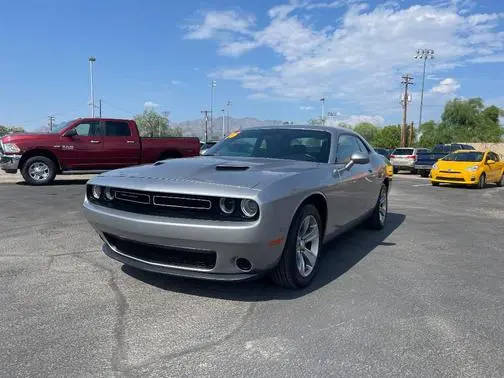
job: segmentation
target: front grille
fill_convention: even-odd
[[[458,174],[462,173],[460,171],[446,170],[440,170],[440,173]]]
[[[463,178],[449,177],[437,176],[436,179],[439,180],[445,180],[447,181],[462,182],[466,180]]]
[[[114,248],[122,254],[148,262],[165,265],[193,268],[212,269],[215,267],[216,259],[216,253],[213,251],[188,249],[162,246],[138,242],[122,238],[106,233],[104,235],[108,243]]]
[[[220,198],[216,197],[171,193],[164,193],[126,189],[110,188],[111,200],[105,198],[105,194],[103,192],[99,200],[94,198],[91,191],[91,185],[87,185],[87,197],[90,202],[106,207],[139,214],[162,216],[176,218],[215,220],[244,221],[254,221],[258,219],[259,213],[253,218],[247,218],[241,213],[239,199],[235,199],[235,211],[231,214],[225,214],[221,212],[219,205]]]

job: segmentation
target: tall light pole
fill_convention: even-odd
[[[414,58],[417,59],[422,59],[423,61],[423,77],[422,81],[421,98],[420,109],[419,118],[419,122],[418,127],[420,127],[422,123],[423,98],[424,94],[424,87],[426,68],[426,60],[429,59],[433,59],[434,57],[434,50],[430,49],[418,49],[416,54]]]
[[[90,76],[90,80],[91,100],[90,98],[91,106],[91,115],[94,119],[95,115],[95,111],[94,94],[93,75],[93,66],[96,59],[93,55],[88,58],[89,62]]]
[[[229,100],[228,100],[226,105],[227,107],[227,130],[225,131],[229,132],[230,126],[230,109],[232,105],[232,102]]]
[[[225,109],[221,109],[222,115],[222,139],[224,139],[225,135]]]
[[[204,114],[205,129],[204,133],[205,139],[205,143],[209,142],[208,141],[208,115],[209,111],[207,110],[202,110],[201,113]]]
[[[325,99],[324,97],[320,99],[321,103],[321,119],[322,125],[325,125]]]
[[[214,93],[214,89],[216,86],[216,80],[212,80],[211,85],[211,99],[210,118],[210,129],[212,133],[213,131],[213,107]]]
[[[404,86],[404,93],[402,96],[401,101],[403,108],[403,121],[401,129],[401,147],[406,147],[407,141],[406,136],[407,124],[406,126],[407,120],[407,113],[408,103],[411,102],[411,95],[408,94],[408,89],[409,85],[413,85],[412,79],[414,78],[407,74],[402,77],[402,82],[401,82]]]

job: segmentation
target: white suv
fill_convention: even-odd
[[[392,164],[394,173],[396,173],[400,170],[407,170],[414,174],[416,173],[415,165],[417,158],[417,152],[428,151],[428,149],[422,148],[396,148],[390,156],[390,161]]]

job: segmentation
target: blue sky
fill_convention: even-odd
[[[89,114],[89,95],[88,56],[96,55],[95,78],[96,99],[103,98],[104,116],[130,117],[143,111],[146,102],[155,104],[158,111],[170,111],[174,121],[200,118],[200,109],[210,107],[210,80],[216,80],[215,113],[229,100],[233,101],[231,115],[304,122],[320,115],[320,97],[326,97],[326,110],[335,113],[332,123],[370,120],[378,124],[400,123],[401,109],[399,103],[401,74],[409,72],[416,78],[409,119],[417,123],[422,64],[413,58],[417,48],[433,48],[436,58],[428,63],[425,97],[424,119],[438,119],[444,103],[452,97],[482,97],[486,102],[504,106],[504,0],[369,1],[350,0],[282,1],[115,1],[72,0],[4,1],[0,5],[2,19],[0,26],[0,124],[23,125],[31,130],[47,123],[47,115],[55,114],[57,122]]]

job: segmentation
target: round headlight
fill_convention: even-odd
[[[102,190],[101,186],[93,185],[92,190],[92,194],[95,199],[99,199],[101,195],[102,191]]]
[[[108,200],[112,200],[114,199],[114,195],[109,187],[106,187],[104,191],[105,194],[105,198]]]
[[[230,214],[232,214],[235,210],[235,200],[230,198],[221,198],[219,202],[219,205],[222,212],[229,215]]]
[[[253,200],[247,199],[243,199],[241,202],[241,210],[244,215],[249,218],[252,218],[257,215],[259,208],[258,209],[258,204]]]

